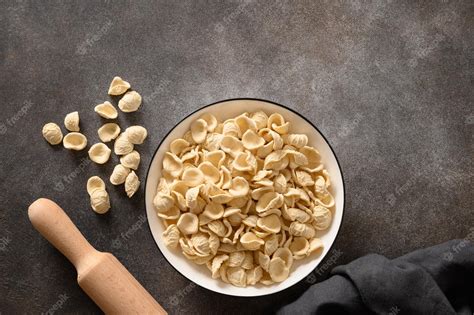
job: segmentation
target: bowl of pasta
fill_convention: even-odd
[[[326,139],[311,122],[290,108],[268,101],[256,99],[232,99],[208,105],[190,114],[180,122],[163,138],[152,158],[146,179],[145,204],[150,230],[159,249],[168,262],[181,274],[198,285],[221,294],[248,297],[267,295],[281,291],[308,277],[327,254],[335,240],[342,222],[344,207],[344,186],[342,173],[335,154]]]

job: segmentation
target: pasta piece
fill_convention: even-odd
[[[253,173],[256,171],[257,167],[257,162],[254,156],[248,151],[244,152],[241,152],[237,154],[234,161],[233,162],[233,168],[239,171],[244,172],[249,172]]]
[[[207,124],[205,120],[201,119],[196,119],[191,125],[191,135],[195,143],[202,143],[205,141],[207,133]]]
[[[223,137],[222,137],[220,146],[223,151],[233,157],[236,157],[239,153],[243,151],[244,148],[243,145],[239,139],[235,137],[231,136],[225,136]]]
[[[305,155],[308,161],[308,164],[302,169],[312,173],[313,173],[321,171],[323,167],[320,160],[320,155],[318,151],[314,148],[312,147],[305,146],[298,151]]]
[[[257,129],[261,129],[267,127],[268,116],[267,116],[265,112],[261,111],[257,111],[259,112],[256,112],[251,115],[251,119],[252,119],[255,121]]]
[[[220,241],[217,235],[216,235],[212,233],[208,233],[209,235],[208,241],[209,243],[209,247],[212,256],[216,255],[220,245]]]
[[[257,260],[259,264],[262,268],[264,270],[268,272],[269,269],[270,259],[269,255],[266,255],[261,252],[262,251],[257,251]]]
[[[261,137],[254,131],[250,129],[249,129],[243,134],[242,138],[242,142],[244,147],[249,150],[254,150],[258,149],[264,145],[265,144],[265,140]]]
[[[274,141],[273,140],[265,144],[261,147],[257,149],[257,156],[260,158],[266,158],[273,150],[274,145]]]
[[[67,149],[78,151],[83,150],[87,145],[87,139],[83,134],[76,132],[71,132],[66,135],[63,140],[63,146]]]
[[[94,108],[95,112],[100,116],[106,119],[115,119],[118,117],[118,113],[114,106],[111,103],[107,101],[103,103],[98,105]]]
[[[140,126],[131,126],[126,129],[125,132],[128,138],[128,141],[133,144],[138,145],[136,144],[141,144],[143,143],[147,136],[147,131],[144,127]]]
[[[264,231],[272,233],[276,233],[280,232],[281,226],[280,220],[278,216],[274,214],[273,214],[266,216],[257,220],[257,226],[263,230]]]
[[[206,161],[201,163],[198,167],[198,168],[202,173],[204,177],[204,181],[207,183],[211,183],[213,184],[217,183],[220,179],[220,173],[217,167],[212,164],[211,162]]]
[[[165,220],[175,220],[179,218],[180,216],[180,211],[177,207],[173,207],[171,208],[165,212],[162,213],[158,212],[157,213],[158,217],[159,217]]]
[[[129,169],[124,166],[120,164],[119,164],[115,166],[113,171],[110,177],[110,182],[114,185],[119,185],[124,183],[126,179],[130,172],[130,169]]]
[[[310,221],[312,217],[311,216],[311,215],[300,209],[296,208],[288,208],[283,210],[283,217],[289,221],[297,221],[301,223],[305,223]]]
[[[63,138],[63,135],[60,128],[57,124],[53,123],[49,123],[45,124],[42,130],[43,137],[47,140],[46,141],[52,145],[55,145],[60,144]]]
[[[222,134],[225,136],[229,136],[237,138],[240,138],[241,136],[241,132],[239,127],[235,122],[234,120],[229,120],[225,122],[224,121]]]
[[[245,252],[241,251],[237,251],[230,253],[229,257],[228,266],[231,267],[240,267],[243,262],[245,258]]]
[[[110,208],[110,203],[109,196],[105,189],[97,189],[92,192],[90,200],[91,206],[94,211],[99,214],[103,214],[107,212]]]
[[[96,190],[105,190],[106,187],[104,182],[100,177],[96,176],[93,176],[89,178],[87,182],[87,191],[90,196],[92,195],[92,193]]]
[[[274,282],[281,282],[287,279],[289,274],[289,268],[287,267],[282,259],[278,257],[274,257],[276,258],[272,258],[269,264],[269,274],[271,278]]]
[[[195,187],[199,185],[204,183],[204,179],[205,179],[203,172],[199,168],[193,167],[187,167],[183,172],[182,176],[182,180],[186,186],[191,187]]]
[[[248,282],[245,284],[250,285],[254,285],[258,283],[261,279],[263,275],[263,268],[260,266],[256,266],[256,267],[250,270],[247,270],[246,275],[247,273],[246,281]]]
[[[262,239],[257,237],[254,233],[250,232],[246,232],[240,239],[240,241],[242,245],[245,249],[252,250],[257,250],[265,243]]]
[[[125,81],[120,77],[116,76],[117,77],[114,77],[110,85],[108,92],[109,95],[120,95],[124,93],[131,87],[129,83]]]
[[[192,235],[191,238],[191,242],[194,248],[199,254],[206,255],[210,255],[211,250],[210,249],[209,239],[208,234],[202,232],[198,232],[198,233]]]
[[[273,254],[278,248],[279,245],[278,240],[277,234],[274,234],[268,238],[265,243],[264,248],[264,253],[269,256]]]
[[[214,132],[215,128],[216,128],[218,123],[216,117],[213,115],[209,113],[206,113],[202,115],[199,118],[205,121],[207,126],[207,131],[210,132]]]
[[[167,152],[166,152],[164,157],[163,160],[163,170],[170,175],[175,178],[178,178],[181,174],[183,170],[183,164],[181,160],[175,155],[171,153]]]
[[[179,242],[180,233],[179,230],[175,224],[172,224],[168,226],[168,227],[163,233],[163,239],[166,246],[172,248],[176,248]]]
[[[120,157],[120,163],[124,166],[131,169],[136,170],[137,170],[140,163],[140,154],[136,151],[135,150],[125,155]]]
[[[240,287],[245,287],[246,285],[246,273],[244,269],[240,267],[229,267],[227,271],[227,278],[229,282],[235,286]]]
[[[310,239],[314,237],[315,235],[315,230],[311,225],[297,222],[292,222],[289,229],[290,234],[296,236],[301,236],[307,238],[305,239]]]
[[[125,191],[128,197],[130,198],[138,191],[140,184],[138,177],[134,171],[132,170],[127,176],[125,182]]]
[[[127,136],[126,133],[121,133],[115,141],[114,146],[114,153],[117,155],[125,155],[132,152],[134,148],[134,145],[129,141]]]
[[[215,151],[211,152],[206,152],[204,155],[204,162],[209,162],[219,169],[222,165],[225,159],[225,153],[222,151]]]
[[[207,225],[210,230],[218,236],[220,237],[224,237],[226,233],[227,230],[225,226],[222,222],[223,221],[215,220],[210,222]]]
[[[253,259],[253,255],[251,251],[245,251],[245,257],[241,265],[242,268],[248,270],[252,269],[254,266]]]
[[[276,176],[273,181],[273,186],[276,192],[282,194],[283,194],[286,192],[287,188],[287,180],[283,174],[280,174]]]
[[[264,164],[264,169],[270,169],[274,170],[279,171],[287,167],[289,163],[289,160],[286,152],[282,150],[278,150],[271,153],[267,156],[266,156]]]
[[[330,225],[332,220],[332,216],[331,211],[327,208],[320,205],[319,205],[313,208],[313,215],[312,215],[314,220],[312,224],[315,229],[319,230],[326,230]]]
[[[101,141],[104,142],[109,142],[115,139],[119,135],[121,130],[119,126],[115,123],[107,123],[98,129],[98,135]]]
[[[295,172],[295,180],[298,185],[303,186],[311,186],[315,184],[314,180],[313,179],[310,174],[304,171],[299,171],[299,170]]]
[[[295,237],[289,246],[289,248],[294,256],[306,256],[308,253],[310,247],[309,243],[307,239],[303,237]]]
[[[162,193],[158,193],[154,198],[153,200],[153,204],[155,208],[156,211],[161,213],[165,213],[174,206],[174,199],[170,196],[166,194]]]
[[[203,216],[205,216],[212,220],[216,220],[222,218],[224,214],[224,208],[222,205],[222,204],[212,202],[208,204],[205,207],[203,214]]]
[[[190,147],[190,143],[183,139],[176,139],[172,141],[170,145],[170,151],[177,156],[178,156],[186,149]]]
[[[64,120],[64,124],[65,126],[69,131],[76,132],[80,131],[79,122],[79,115],[77,111],[67,114]]]
[[[213,260],[212,261],[212,268],[211,266],[212,278],[214,278],[215,279],[220,277],[220,275],[219,270],[224,262],[229,259],[229,256],[224,254],[222,255],[215,256]]]
[[[216,203],[222,204],[227,203],[233,199],[233,197],[228,193],[217,186],[213,184],[207,184],[207,190],[208,196],[210,200]]]
[[[179,217],[177,224],[178,229],[185,235],[188,235],[197,233],[198,229],[198,218],[195,214],[191,213],[185,213]]]
[[[235,120],[235,124],[239,127],[240,131],[241,136],[242,135],[248,130],[250,130],[256,132],[257,130],[256,122],[250,118],[244,115],[239,115]]]
[[[141,105],[142,99],[141,95],[135,91],[130,91],[125,94],[118,102],[118,106],[122,112],[128,113],[137,111]]]
[[[279,247],[275,252],[272,257],[272,259],[277,258],[279,258],[283,260],[287,268],[291,268],[291,267],[293,264],[293,257],[292,253],[288,248],[284,247]]]
[[[279,133],[280,134],[287,134],[289,130],[289,122],[285,122],[283,116],[277,113],[275,113],[269,116],[267,123],[267,127],[272,129]]]
[[[263,195],[258,201],[258,202],[256,206],[256,211],[259,213],[266,211],[270,209],[279,208],[283,205],[283,196],[280,194],[273,192],[268,192]]]
[[[249,185],[247,181],[242,177],[238,176],[232,179],[231,188],[229,189],[229,193],[234,197],[240,197],[245,196],[248,194],[249,190]]]
[[[199,198],[199,194],[201,186],[197,186],[187,190],[185,195],[186,205],[190,210],[191,212],[195,213],[199,213],[201,209],[200,208]]]
[[[111,151],[105,144],[101,143],[97,143],[93,145],[92,145],[88,152],[89,158],[94,162],[98,164],[102,164],[106,163],[109,159],[110,157]]]
[[[298,149],[300,149],[306,146],[308,142],[308,137],[304,134],[289,134],[287,135],[283,135],[283,139],[284,143],[292,146]]]
[[[324,248],[324,246],[320,238],[314,238],[309,241],[309,248],[307,254],[308,255],[320,249]]]

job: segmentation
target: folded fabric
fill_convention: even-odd
[[[334,268],[329,279],[310,287],[298,300],[280,309],[279,314],[388,314],[392,315],[403,314],[474,314],[474,243],[468,239],[454,240],[439,245],[416,251],[392,260],[380,255],[373,254],[362,257],[348,264]]]

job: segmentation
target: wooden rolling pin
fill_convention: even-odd
[[[78,274],[77,280],[79,285],[98,306],[107,314],[168,314],[112,254],[97,251],[85,238],[62,209],[53,201],[46,199],[39,199],[30,205],[28,212],[29,218],[35,228],[75,266]]]

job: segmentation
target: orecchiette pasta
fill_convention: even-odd
[[[158,217],[165,221],[166,230],[163,234],[164,243],[171,248],[179,247],[185,257],[197,264],[206,265],[214,278],[241,287],[260,283],[266,285],[284,281],[289,276],[294,260],[304,259],[323,247],[321,240],[316,237],[316,231],[328,229],[331,223],[334,200],[330,191],[329,174],[324,168],[318,151],[309,145],[310,141],[306,134],[291,134],[290,123],[279,113],[268,115],[262,111],[244,114],[221,122],[209,112],[196,118],[182,138],[173,140],[163,158],[163,176],[159,182],[153,202]],[[133,152],[121,157],[122,168],[115,170],[114,182],[123,182],[134,165]],[[133,150],[133,144],[140,143],[127,136],[132,149],[124,145],[126,150]]]
[[[77,111],[67,114],[64,120],[64,122],[66,129],[70,130],[68,131],[76,132],[80,131],[79,124],[80,118],[79,120],[79,115]]]
[[[197,144],[202,143],[205,141],[207,133],[207,122],[203,119],[199,119],[195,121],[194,121],[191,126],[191,132],[192,138]]]
[[[107,193],[104,181],[98,176],[92,176],[87,182],[87,191],[90,196],[90,203],[92,208],[96,213],[103,214],[107,212],[110,208],[110,201],[108,193]]]
[[[124,166],[131,169],[136,170],[137,170],[141,160],[140,155],[137,151],[133,151],[125,155],[120,157],[120,163]]]
[[[79,151],[83,149],[87,146],[87,139],[83,134],[76,132],[70,132],[64,137],[63,142],[63,146],[67,149]]]
[[[128,197],[131,198],[138,190],[140,183],[138,177],[134,171],[132,170],[127,176],[125,180],[125,191]]]
[[[172,141],[170,145],[170,149],[171,153],[176,154],[174,155],[179,155],[188,148],[190,147],[190,143],[183,139],[174,139],[176,140]]]
[[[109,142],[115,139],[119,135],[121,130],[118,124],[114,123],[107,123],[98,129],[98,135],[101,141],[104,142]]]
[[[125,155],[133,151],[134,147],[134,145],[130,142],[126,133],[123,133],[118,136],[114,143],[114,153],[117,155]]]
[[[103,103],[96,106],[95,108],[95,112],[102,117],[106,119],[115,119],[118,117],[118,113],[116,109],[110,102],[107,101]]]
[[[124,183],[126,179],[130,172],[130,169],[126,167],[121,164],[119,164],[115,166],[113,171],[110,177],[110,182],[114,185],[119,185]]]
[[[109,196],[106,190],[102,190],[94,190],[92,193],[90,198],[91,202],[91,206],[93,210],[97,213],[102,214],[106,213],[110,208],[110,201]]]
[[[105,144],[101,143],[97,143],[93,145],[92,145],[88,152],[90,159],[94,162],[98,164],[102,164],[106,163],[109,159],[111,154],[111,151]]]
[[[128,113],[137,111],[140,106],[142,101],[142,97],[141,96],[138,92],[134,91],[130,91],[125,94],[119,101],[118,106],[122,112]]]
[[[89,178],[87,182],[87,191],[89,195],[92,195],[93,191],[96,190],[104,190],[106,187],[104,182],[100,177],[96,176],[93,176]]]
[[[115,139],[114,148],[114,153],[120,156],[120,164],[115,167],[110,177],[111,184],[118,185],[124,183],[126,195],[130,198],[138,191],[140,184],[139,178],[135,172],[140,164],[140,154],[134,150],[134,145],[142,144],[147,137],[147,130],[141,126],[131,126],[122,133],[118,123],[107,123],[98,129],[98,136],[102,142],[109,142]],[[42,134],[46,141],[52,145],[63,143],[64,148],[79,151],[84,149],[88,142],[86,136],[80,132],[80,120],[78,111],[67,113],[64,119],[64,125],[69,132],[64,137],[59,126],[54,123],[48,123],[43,126]],[[165,168],[172,177],[180,176],[184,169],[188,169],[190,165],[183,157],[181,153],[191,151],[192,156],[188,160],[193,160],[195,164],[203,154],[198,147],[189,148],[192,142],[181,139],[172,146],[171,150],[175,155],[171,154],[164,159]],[[117,106],[124,112],[134,112],[141,106],[142,98],[136,91],[128,91],[131,87],[129,83],[117,76],[112,80],[107,94],[116,96],[124,94]],[[91,198],[91,206],[97,213],[105,213],[110,207],[109,197],[105,189],[105,185],[101,179],[96,176],[90,179],[87,184],[87,190]],[[188,205],[182,201],[184,197],[180,195],[174,195],[180,208],[167,206],[165,199],[156,199],[156,206],[167,207],[160,212],[159,216],[166,220],[179,219],[180,211],[185,209]],[[90,147],[88,153],[90,160],[98,164],[105,164],[109,159],[112,151],[105,143],[96,143]],[[94,111],[100,116],[106,119],[115,119],[119,116],[117,110],[110,102],[106,101],[95,106]],[[212,115],[204,114],[201,120],[206,125],[207,131],[213,132],[218,124],[217,119]],[[192,205],[193,211],[199,211],[205,207],[206,201],[196,193]],[[217,149],[220,142],[217,132],[212,139],[204,138],[209,146]],[[206,175],[213,176],[212,182],[216,183],[220,178],[219,168],[212,168],[213,173],[209,175],[209,170],[206,170]],[[168,194],[172,193],[166,182],[160,181],[160,188]],[[191,172],[187,172],[190,178],[188,184],[193,184],[196,180]],[[170,235],[176,235],[170,231]],[[212,246],[216,246],[214,241]]]
[[[125,132],[127,136],[130,143],[135,144],[142,144],[146,138],[147,136],[147,131],[144,127],[140,126],[131,126],[126,129]]]
[[[199,118],[205,121],[207,125],[207,131],[210,132],[214,132],[218,124],[218,122],[215,116],[211,114],[208,113],[204,114]]]
[[[242,142],[244,147],[249,150],[253,150],[257,149],[261,147],[265,144],[265,140],[254,131],[252,129],[248,129],[243,135],[242,138]]]
[[[124,93],[132,86],[129,85],[131,84],[126,81],[124,81],[121,77],[115,76],[117,77],[114,77],[110,85],[108,92],[109,95],[120,95]]]
[[[178,229],[180,230],[183,235],[188,235],[192,234],[197,233],[198,229],[198,218],[195,214],[191,213],[185,213],[179,217],[177,224]]]
[[[60,128],[57,124],[53,123],[48,123],[46,124],[45,124],[42,130],[43,137],[52,145],[56,145],[62,142],[63,136],[62,132]]]
[[[169,225],[165,232],[163,234],[163,238],[165,242],[165,245],[171,248],[176,248],[179,242],[179,237],[180,233],[179,230],[175,224],[170,224],[172,225]]]

